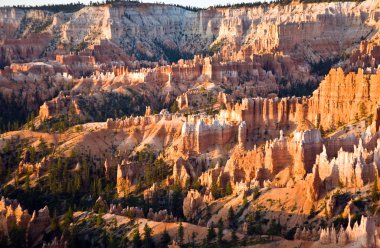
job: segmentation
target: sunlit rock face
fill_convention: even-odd
[[[326,129],[336,126],[338,122],[343,123],[359,118],[375,111],[378,103],[378,97],[380,90],[378,82],[380,82],[380,73],[378,72],[373,74],[364,73],[363,69],[358,69],[358,71],[345,74],[341,68],[336,69],[332,69],[326,77],[321,83],[319,88],[314,92],[309,107],[309,115],[310,121],[313,121],[313,115],[315,115],[314,123],[318,123]]]
[[[368,247],[377,247],[379,240],[376,225],[376,221],[374,217],[367,217],[369,218],[363,216],[359,222],[354,223],[353,227],[351,227],[351,218],[349,221],[349,226],[345,229],[341,226],[339,230],[333,227],[331,228],[322,229],[320,233],[320,237],[319,242],[323,245],[335,245],[338,247],[344,247],[349,244],[353,246]]]
[[[353,2],[306,4],[297,3],[285,5],[277,4],[246,8],[211,8],[199,11],[190,11],[179,7],[155,4],[122,3],[85,7],[73,13],[54,13],[37,10],[24,10],[12,8],[2,8],[0,12],[0,23],[3,27],[0,34],[0,40],[3,44],[1,62],[10,61],[17,59],[31,59],[36,58],[43,52],[50,53],[58,48],[56,38],[62,44],[70,47],[82,44],[99,44],[101,40],[107,39],[111,41],[123,50],[136,55],[159,60],[163,50],[179,51],[183,55],[198,53],[213,48],[221,51],[224,57],[233,57],[248,58],[254,54],[277,52],[294,53],[305,59],[313,61],[332,56],[337,56],[370,33],[378,18],[378,3],[369,0],[359,4]],[[22,22],[24,17],[29,23]],[[369,15],[360,15],[364,11]]]
[[[35,210],[31,216],[28,212],[28,210],[23,210],[19,203],[15,200],[11,200],[7,198],[2,197],[0,201],[0,231],[1,235],[9,236],[15,227],[26,230],[25,242],[30,246],[35,246],[41,240],[46,228],[50,226],[50,219],[49,210],[47,206],[37,212]]]
[[[317,156],[315,168],[316,166],[319,171],[319,175],[324,184],[325,190],[332,190],[340,185],[344,185],[344,187],[359,188],[374,180],[378,170],[376,163],[366,162],[368,157],[378,156],[378,147],[372,153],[363,148],[361,140],[360,139],[359,145],[354,147],[354,152],[348,152],[339,149],[336,157],[329,161],[327,157],[326,147],[321,154]]]

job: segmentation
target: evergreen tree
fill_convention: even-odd
[[[250,235],[258,235],[263,234],[261,225],[259,221],[255,221],[253,214],[250,214],[247,219],[247,234]]]
[[[223,241],[223,234],[224,224],[222,218],[220,218],[218,222],[218,232],[217,234],[218,242],[220,245]]]
[[[120,246],[121,248],[125,248],[129,247],[129,243],[128,236],[126,235],[121,238]]]
[[[253,200],[255,200],[259,197],[260,193],[259,191],[259,187],[255,187],[253,190]]]
[[[111,223],[111,229],[115,230],[117,227],[117,219],[115,218],[114,217]]]
[[[310,211],[310,215],[311,217],[315,216],[316,212],[315,206],[313,203]]]
[[[209,247],[209,240],[208,242],[207,237],[202,240],[201,248],[205,248]]]
[[[227,195],[231,195],[232,193],[232,187],[230,182],[229,180],[226,186],[225,194]]]
[[[152,230],[147,224],[147,222],[144,227],[144,233],[143,246],[146,248],[154,248],[155,246],[152,236]]]
[[[14,185],[16,189],[18,188],[19,184],[19,178],[18,173],[14,173]]]
[[[179,109],[178,105],[176,101],[174,101],[172,105],[170,107],[170,111],[171,113],[175,113],[180,110]]]
[[[231,242],[232,246],[236,246],[239,240],[236,234],[236,230],[234,229],[233,228],[231,235]]]
[[[52,232],[55,233],[58,231],[59,231],[60,227],[59,226],[59,221],[58,219],[56,209],[53,214],[53,218],[52,216],[50,227]]]
[[[174,216],[181,217],[183,216],[183,211],[182,213],[183,205],[182,207],[183,201],[182,192],[181,188],[178,184],[174,184],[172,188],[172,200],[170,209]]]
[[[160,247],[164,248],[164,247],[166,248],[169,244],[171,240],[170,236],[166,229],[165,229],[163,233],[162,234],[160,241]]]
[[[246,196],[244,196],[243,199],[242,205],[245,206],[246,206],[248,202]]]
[[[3,161],[1,155],[0,158],[0,177],[1,177],[5,170],[4,169]]]
[[[120,245],[117,238],[116,240],[114,233],[111,231],[112,232],[107,232],[106,237],[107,238],[106,243],[106,247],[109,248],[116,248],[120,247],[121,243]]]
[[[29,191],[30,189],[30,174],[31,173],[27,172],[25,178],[25,185],[24,183],[25,187],[25,191]]]
[[[11,247],[15,247],[20,248],[26,247],[26,231],[25,229],[18,226],[17,225],[15,221],[11,223],[11,227],[9,233],[9,239],[11,243]]]
[[[66,229],[70,224],[73,220],[73,211],[71,207],[70,206],[68,210],[65,214],[63,220],[63,228]]]
[[[216,233],[212,224],[208,229],[207,238],[206,236],[207,243],[209,243],[216,237]]]
[[[103,222],[102,215],[103,215],[101,210],[100,210],[97,215],[96,224],[98,226],[100,226]]]
[[[137,248],[141,248],[142,244],[141,238],[140,235],[138,228],[136,228],[136,230],[134,232],[132,239],[132,247]]]
[[[214,182],[211,187],[211,192],[214,198],[217,199],[221,197],[222,197],[221,194],[221,189],[218,184]]]
[[[231,206],[228,211],[228,223],[230,228],[234,229],[236,225],[235,224],[235,214],[233,209],[232,206]]]
[[[371,198],[373,202],[375,202],[379,200],[379,196],[378,183],[377,184],[378,178],[376,174],[372,189],[371,194]]]
[[[178,241],[179,245],[182,245],[184,240],[184,229],[182,223],[182,222],[179,223],[178,232]]]
[[[282,227],[280,223],[275,221],[273,218],[272,220],[269,227],[268,232],[269,235],[280,235],[281,233],[281,231]]]
[[[192,232],[191,241],[191,247],[194,248],[196,247],[196,240],[195,239],[197,235],[195,232]]]

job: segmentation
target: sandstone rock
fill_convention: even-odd
[[[221,167],[220,166],[219,161],[214,168],[206,170],[205,172],[200,175],[199,180],[199,181],[202,186],[206,186],[207,188],[211,189],[212,185],[217,185],[218,180],[223,172],[223,168]]]
[[[355,214],[359,213],[360,211],[358,207],[356,206],[352,200],[350,200],[345,207],[342,214],[343,217],[346,218]]]
[[[147,189],[143,192],[144,200],[148,202],[151,202],[154,197],[154,194],[157,192],[158,188],[157,183],[153,183],[153,185],[149,188]]]
[[[46,243],[44,242],[42,246],[44,248],[67,248],[68,246],[68,242],[63,239],[63,235],[60,240],[59,238],[55,237],[52,242],[48,243]]]
[[[203,211],[205,210],[206,206],[203,197],[198,191],[194,190],[190,190],[184,200],[183,205],[183,212],[186,218],[191,219],[193,219],[201,217]]]
[[[154,211],[153,213],[153,209],[150,208],[148,214],[147,213],[147,218],[157,222],[176,222],[176,219],[171,214],[169,215],[167,211],[168,210],[161,210],[155,213]]]
[[[104,163],[105,175],[107,180],[109,180],[111,177],[110,172],[111,168],[110,163],[107,158]]]
[[[81,168],[81,164],[78,162],[75,166],[73,170],[73,171],[78,172],[80,172]]]
[[[117,208],[113,207],[112,209],[112,213],[118,214],[124,216],[126,216],[130,218],[144,218],[144,214],[143,210],[137,207],[131,207],[127,206],[126,208],[122,209],[120,205],[120,207],[118,206]]]
[[[133,5],[133,3],[119,3],[100,7],[87,6],[73,13],[55,14],[38,10],[23,10],[15,8],[3,8],[0,15],[0,22],[4,28],[0,37],[5,41],[0,62],[28,57],[36,58],[56,35],[52,30],[59,30],[60,42],[68,44],[70,48],[79,44],[91,33],[91,42],[95,56],[99,59],[104,59],[106,54],[114,54],[118,60],[125,61],[129,58],[119,54],[128,51],[153,58],[165,53],[163,49],[174,49],[178,48],[180,52],[200,53],[219,44],[221,53],[225,57],[246,60],[251,59],[254,54],[272,53],[277,50],[286,54],[291,52],[306,57],[312,61],[343,51],[369,33],[373,24],[377,22],[377,14],[372,14],[362,17],[358,13],[365,11],[371,13],[377,13],[375,4],[368,4],[356,5],[350,3],[342,5],[338,3],[298,4],[281,6],[273,5],[267,9],[261,6],[235,9],[223,8],[206,9],[196,12],[173,6],[155,5]],[[22,38],[15,40],[17,29],[21,29],[23,16],[36,26],[50,24],[42,34],[38,33],[33,36],[33,28],[25,28]],[[187,30],[187,37],[179,36],[180,30]],[[221,76],[217,73],[206,74],[212,77]],[[156,38],[162,45],[158,47],[154,42]],[[135,14],[145,9],[144,15]],[[319,37],[321,33],[325,34],[323,39]],[[39,37],[34,43],[32,37]],[[299,27],[298,23],[308,23]],[[344,38],[338,40],[339,34]],[[329,11],[336,14],[325,14]],[[372,23],[368,27],[365,23]],[[92,29],[99,32],[92,33]],[[170,25],[170,29],[165,28]]]
[[[181,135],[182,139],[181,150],[185,152],[204,153],[215,147],[223,147],[227,144],[231,142],[234,137],[237,133],[237,126],[228,124],[224,122],[221,123],[218,119],[207,119],[202,117],[197,120],[191,122],[187,122],[183,124]]]
[[[343,227],[341,225],[340,230],[338,234],[338,245],[343,246],[347,244],[348,242],[348,236]]]
[[[95,202],[95,207],[96,205],[97,210],[94,211],[98,212],[99,210],[100,209],[107,209],[107,204],[105,200],[100,196],[99,196]]]
[[[246,147],[247,133],[246,125],[245,121],[241,121],[243,122],[239,125],[238,130],[238,143],[240,148],[244,149]]]
[[[246,183],[242,182],[238,182],[238,184],[237,182],[233,188],[233,194],[238,195],[246,195],[248,192],[249,188]]]
[[[314,92],[309,105],[309,117],[312,113],[321,115],[320,124],[324,129],[328,129],[334,126],[336,127],[338,122],[342,123],[346,123],[362,116],[368,113],[372,113],[375,109],[377,105],[377,100],[371,98],[378,94],[379,90],[376,82],[379,82],[379,73],[373,74],[365,74],[363,69],[358,69],[358,73],[351,72],[346,75],[341,68],[337,69],[332,69],[326,77],[321,83],[318,89]],[[341,95],[337,92],[341,90],[345,91],[344,95]]]
[[[22,228],[27,229],[28,226],[31,220],[31,216],[29,214],[27,210],[23,210],[18,202],[13,200],[5,199],[3,196],[0,201],[0,235],[3,235],[8,236],[10,228],[15,224],[19,227]]]
[[[141,174],[142,167],[135,163],[128,162],[124,159],[121,164],[118,164],[117,169],[117,191],[119,196],[125,196],[130,193],[134,184],[136,183],[137,179]]]
[[[337,244],[341,246],[349,243],[351,245],[363,247],[375,247],[375,243],[377,232],[375,226],[375,221],[374,217],[366,217],[362,216],[360,223],[361,224],[355,223],[353,228],[351,228],[350,219],[348,226],[345,231],[342,226],[337,235],[335,228],[333,227],[325,229],[322,229],[319,242],[326,245],[332,245]]]
[[[173,174],[174,182],[179,184],[181,187],[185,187],[187,185],[186,184],[191,182],[191,178],[195,178],[195,174],[194,171],[191,171],[192,167],[187,164],[182,158],[179,158],[175,163],[173,169]]]
[[[346,152],[340,149],[336,158],[334,158],[330,161],[328,160],[325,147],[321,154],[317,156],[316,160],[316,164],[318,164],[320,177],[324,184],[325,190],[330,190],[336,187],[341,184],[346,187],[361,187],[365,184],[374,180],[375,170],[374,166],[370,163],[366,163],[363,157],[364,157],[367,152],[363,147],[360,141],[358,146],[354,146],[354,152]]]
[[[315,229],[310,230],[304,227],[302,230],[300,227],[297,227],[294,237],[295,240],[299,240],[312,241],[317,240],[319,239],[319,235],[318,230],[314,228]]]
[[[38,214],[34,211],[27,228],[27,239],[28,245],[33,246],[40,242],[42,240],[42,236],[47,227],[49,227],[50,223],[49,209],[48,209],[46,205],[44,208],[38,211]]]
[[[172,240],[172,243],[167,247],[170,248],[180,248],[180,247],[175,240]]]
[[[322,182],[320,177],[319,174],[319,169],[317,164],[316,164],[313,169],[313,171],[311,175],[308,179],[308,187],[307,191],[308,199],[312,201],[311,202],[317,201],[320,195],[320,191],[322,186]]]

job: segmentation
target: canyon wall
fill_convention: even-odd
[[[155,123],[164,118],[168,121],[174,120],[182,123],[181,139],[178,148],[181,152],[204,153],[218,147],[224,149],[231,145],[238,144],[245,148],[247,143],[255,143],[261,140],[272,139],[278,136],[281,129],[286,133],[312,129],[320,126],[325,130],[334,129],[346,123],[358,120],[371,114],[375,118],[378,102],[376,95],[380,94],[380,72],[373,74],[367,74],[360,68],[357,73],[353,72],[345,74],[342,69],[332,69],[311,97],[273,98],[244,98],[241,103],[233,103],[226,101],[226,110],[221,110],[219,114],[214,117],[199,114],[186,117],[178,115],[165,114],[142,117],[136,117],[122,121],[112,122],[111,119],[108,123],[108,128],[128,128],[134,123],[144,126]],[[333,149],[330,154],[335,154],[339,148],[333,148],[334,144],[330,142],[328,147]],[[310,173],[312,164],[308,163],[307,170]],[[343,143],[336,146],[344,146]]]
[[[336,69],[332,69],[322,82],[317,90],[313,92],[312,96],[308,102],[308,111],[307,115],[309,120],[317,126],[321,125],[325,129],[333,128],[339,126],[339,123],[346,123],[363,117],[375,112],[379,101],[378,96],[380,92],[380,70],[373,74],[369,73],[365,73],[363,69],[358,69],[358,71],[345,74],[341,68]]]
[[[0,23],[3,28],[0,34],[0,42],[4,44],[0,63],[10,62],[17,59],[28,60],[37,58],[45,51],[49,52],[60,49],[79,46],[83,44],[92,45],[100,44],[101,40],[107,39],[130,54],[136,54],[139,58],[160,59],[160,54],[168,54],[168,51],[176,51],[180,54],[198,54],[207,49],[221,51],[224,58],[232,58],[238,52],[240,57],[245,59],[255,54],[279,51],[286,53],[296,53],[311,61],[315,61],[332,56],[338,56],[362,38],[377,32],[376,24],[379,18],[379,4],[373,0],[368,0],[362,3],[344,2],[310,4],[300,3],[261,5],[256,7],[226,8],[210,8],[205,10],[193,11],[178,7],[158,4],[118,3],[85,7],[73,13],[53,13],[37,10],[23,10],[15,8],[0,8]],[[58,49],[57,40],[63,45]],[[35,38],[35,46],[30,45]],[[28,22],[22,22],[24,17]]]

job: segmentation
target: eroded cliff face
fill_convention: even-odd
[[[357,5],[353,3],[341,3],[333,4],[329,3],[315,4],[302,4],[296,3],[283,6],[279,5],[272,6],[268,8],[264,7],[260,7],[251,9],[232,9],[222,10],[223,18],[219,36],[214,43],[220,42],[224,39],[227,40],[226,44],[233,44],[229,47],[233,49],[240,48],[244,51],[250,51],[253,53],[264,53],[272,51],[281,51],[285,53],[299,53],[305,58],[313,60],[319,57],[335,56],[346,49],[350,47],[358,34],[365,36],[371,32],[370,26],[374,24],[375,19],[372,14],[378,6],[375,1],[367,1],[361,5]],[[371,13],[365,18],[358,14],[361,8],[365,9]],[[236,35],[237,39],[232,39],[233,35]],[[349,28],[345,28],[346,24]],[[307,48],[308,45],[312,49]]]
[[[11,66],[5,68],[0,79],[4,85],[3,94],[9,96],[23,90],[21,99],[28,103],[28,109],[36,111],[43,102],[57,96],[60,90],[73,88],[67,95],[104,91],[133,96],[135,91],[155,108],[169,107],[176,98],[181,110],[194,109],[208,104],[210,96],[202,96],[204,88],[216,95],[224,91],[231,92],[231,100],[260,96],[265,97],[275,94],[281,94],[282,90],[292,92],[300,85],[307,87],[318,82],[319,78],[313,71],[309,63],[332,57],[340,57],[355,48],[362,37],[377,40],[378,3],[369,0],[359,4],[347,3],[296,4],[263,6],[248,8],[214,8],[198,11],[190,11],[183,8],[156,4],[119,3],[85,7],[73,13],[51,13],[46,11],[11,8],[2,8],[0,20],[2,24],[0,64]],[[365,74],[362,79],[360,70],[352,81],[341,71],[331,72],[314,98],[320,98],[312,104],[308,104],[307,119],[313,123],[328,129],[336,122],[344,122],[355,118],[355,114],[363,109],[359,103],[371,97],[365,89],[367,83],[377,88]],[[334,79],[345,81],[336,92],[358,83],[362,96],[353,95],[354,89],[347,100],[356,104],[340,103],[335,119],[331,117],[332,113],[323,118],[318,115],[322,108],[325,115],[328,107],[336,101],[330,94]],[[356,65],[348,68],[355,69],[361,65],[372,65],[372,71],[376,67],[377,45],[362,42],[359,50],[354,51],[349,63]],[[219,51],[213,57],[195,56],[193,60],[179,60],[177,64],[168,65],[168,53],[177,53],[177,59],[200,53],[208,50]],[[36,83],[49,81],[48,85],[41,84],[42,88],[28,93],[21,84],[30,81],[25,78],[33,78]],[[61,115],[68,112],[67,106],[45,117],[47,111],[42,110],[43,119]],[[347,117],[338,115],[353,106],[352,116]],[[59,87],[61,75],[69,85]],[[20,63],[20,61],[32,61],[39,58],[43,62]],[[247,120],[248,134],[253,121]],[[330,103],[323,106],[317,106],[319,101]],[[374,104],[370,104],[367,111],[371,112]],[[16,85],[7,85],[11,81],[16,81]],[[148,62],[144,59],[154,60],[159,62]],[[278,120],[281,125],[288,121]],[[286,111],[287,106],[278,106]],[[228,101],[220,101],[221,106]],[[32,94],[38,95],[37,101]],[[90,115],[90,120],[97,119]]]
[[[323,57],[337,56],[346,49],[350,47],[362,37],[366,37],[372,30],[372,26],[377,22],[377,12],[378,4],[374,1],[368,1],[358,5],[354,3],[334,3],[273,5],[266,7],[227,9],[210,9],[194,12],[175,7],[159,5],[106,6],[99,8],[87,7],[74,14],[61,31],[65,40],[72,36],[77,43],[85,40],[93,34],[96,39],[108,38],[128,50],[135,48],[142,54],[149,56],[157,56],[157,42],[167,49],[178,50],[184,53],[199,53],[212,47],[219,47],[222,52],[228,56],[233,51],[244,51],[245,56],[260,53],[266,53],[274,51],[282,51],[287,54],[295,50],[312,59]],[[363,9],[368,14],[364,16],[359,14]],[[102,28],[94,28],[96,24]],[[102,31],[96,34],[96,30]],[[319,35],[323,33],[323,38]]]
[[[221,149],[226,151],[236,144],[242,148],[246,148],[266,140],[278,137],[283,130],[286,134],[294,132],[295,139],[300,140],[304,139],[309,140],[302,145],[306,148],[308,143],[322,139],[309,130],[320,127],[326,130],[335,128],[370,115],[377,111],[377,96],[378,74],[365,74],[361,69],[356,73],[352,72],[345,74],[341,69],[332,69],[320,86],[311,97],[274,98],[270,99],[264,98],[244,98],[241,103],[234,104],[227,101],[227,110],[221,110],[219,114],[213,117],[202,114],[188,116],[174,115],[163,112],[162,114],[114,121],[108,120],[108,129],[127,129],[133,127],[138,127],[143,131],[146,127],[164,120],[169,123],[173,123],[173,127],[179,125],[181,129],[180,141],[175,146],[179,152],[194,154],[201,154],[209,152],[215,149]],[[334,141],[328,141],[329,154],[336,154],[340,147],[345,147],[345,141],[341,139],[338,143]],[[314,156],[321,151],[322,147],[320,146],[310,158],[306,158],[309,162],[306,171],[311,172]]]
[[[21,60],[28,61],[32,61],[32,60],[40,57],[49,44],[53,37],[52,32],[43,32],[52,22],[52,17],[51,13],[46,13],[42,11],[31,11],[26,13],[22,10],[13,8],[2,8],[0,11],[0,26],[1,24],[0,39],[0,64],[3,66],[8,65],[13,61]]]
[[[323,126],[323,128],[328,129],[337,125],[337,123],[346,123],[352,120],[360,118],[374,112],[378,104],[378,98],[379,92],[378,83],[380,80],[380,76],[379,72],[373,73],[364,73],[364,69],[358,69],[357,73],[353,72],[346,74],[339,68],[337,69],[332,69],[325,79],[321,83],[319,88],[314,92],[309,105],[309,116],[310,120],[317,125]],[[316,115],[314,120],[312,114],[316,114]]]
[[[103,39],[107,39],[131,54],[135,53],[138,57],[159,60],[161,54],[168,55],[168,51],[174,52],[181,56],[200,53],[206,50],[221,51],[224,57],[235,57],[234,52],[240,52],[238,56],[245,58],[257,53],[270,53],[276,51],[288,54],[297,54],[305,60],[314,61],[333,56],[340,56],[345,50],[350,48],[363,37],[377,33],[376,24],[378,20],[378,3],[373,0],[368,0],[359,4],[350,2],[307,4],[295,3],[285,5],[277,4],[247,8],[211,8],[199,11],[190,11],[183,8],[156,4],[119,3],[97,6],[85,7],[74,13],[59,13],[55,14],[37,10],[24,10],[8,8],[2,8],[0,19],[3,27],[1,37],[3,44],[9,44],[11,39],[20,38],[20,41],[12,41],[13,45],[5,46],[1,62],[17,59],[32,59],[38,57],[43,50],[54,51],[58,43],[68,48],[82,44],[86,45],[99,43]],[[38,46],[28,47],[35,32],[47,35],[40,40]],[[28,25],[26,21],[33,23]]]

